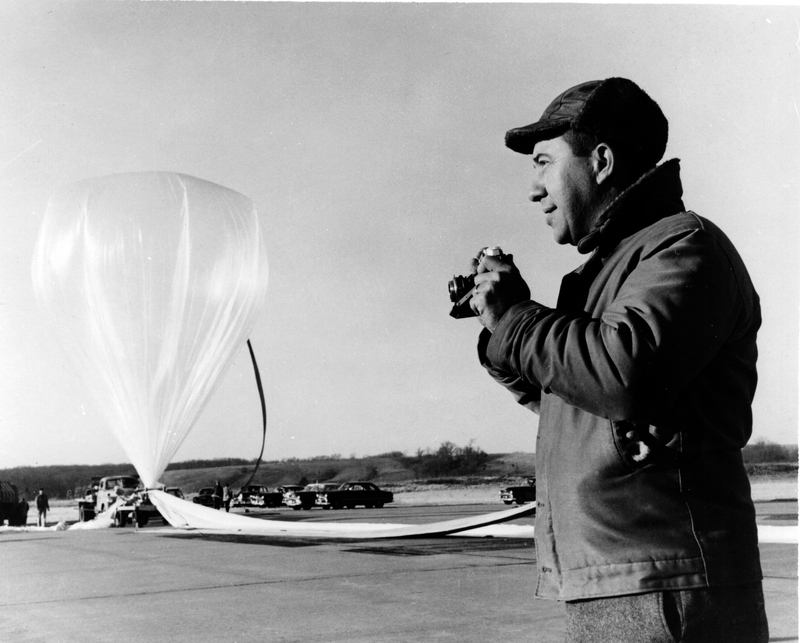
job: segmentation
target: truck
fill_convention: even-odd
[[[27,521],[27,511],[23,511],[24,507],[20,501],[18,489],[15,484],[8,482],[0,481],[0,526],[4,525],[4,521],[8,521],[8,526],[24,526]]]
[[[91,486],[86,489],[83,499],[78,501],[79,521],[86,521],[91,520],[112,507],[120,498],[124,502],[117,507],[113,516],[113,525],[123,527],[130,522],[142,527],[148,523],[151,518],[161,518],[166,522],[147,497],[147,493],[141,486],[136,476],[118,474],[99,478],[93,478]]]

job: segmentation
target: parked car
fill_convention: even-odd
[[[208,487],[204,488],[201,488],[198,493],[193,499],[193,503],[199,504],[210,507],[214,508],[214,499],[213,495],[214,491],[213,487]]]
[[[340,485],[331,483],[313,483],[306,486],[300,490],[290,490],[283,494],[283,501],[285,505],[291,507],[295,510],[301,510],[299,509],[309,510],[316,505],[317,494],[337,489]]]
[[[283,498],[283,492],[271,492],[266,486],[260,485],[247,485],[239,490],[235,495],[232,502],[232,507],[277,507],[281,505]]]
[[[166,487],[165,492],[176,497],[180,499],[186,499],[182,491],[179,487]]]
[[[500,500],[508,505],[516,502],[519,506],[527,502],[536,500],[536,482],[535,478],[529,478],[526,485],[516,486],[510,486],[500,490]]]
[[[382,508],[384,504],[393,502],[393,493],[381,489],[371,482],[356,481],[345,483],[333,490],[325,490],[317,493],[316,504],[326,509],[340,509],[344,507],[352,509],[359,505],[369,508]]]
[[[277,487],[276,487],[275,491],[281,494],[281,504],[285,506],[285,497],[286,493],[290,492],[294,492],[301,491],[305,488],[303,485],[282,485]]]

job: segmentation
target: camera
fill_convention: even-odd
[[[455,276],[449,281],[448,286],[450,297],[450,301],[454,304],[450,312],[450,316],[457,319],[475,317],[476,313],[470,307],[469,302],[473,295],[475,273],[465,276]],[[502,256],[502,250],[498,247],[486,247],[479,254],[477,258],[479,266],[485,256]]]
[[[451,302],[455,302],[449,315],[457,319],[477,316],[469,305],[469,301],[473,295],[474,281],[475,274],[465,276],[454,276],[448,285]]]

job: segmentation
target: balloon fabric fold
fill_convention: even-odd
[[[188,175],[165,172],[147,172],[112,175],[78,182],[60,190],[50,199],[34,252],[31,276],[36,296],[77,367],[107,425],[116,436],[147,488],[154,486],[194,424],[219,381],[245,343],[254,326],[266,292],[268,271],[265,246],[257,213],[251,200],[229,189]]]
[[[177,498],[163,491],[156,490],[149,492],[150,499],[162,515],[167,519],[171,526],[181,530],[235,534],[353,539],[409,538],[442,536],[454,534],[475,534],[479,528],[495,525],[533,514],[536,505],[527,505],[492,513],[423,524],[396,524],[352,522],[315,522],[262,519],[231,512],[227,513]],[[529,527],[527,536],[533,536],[532,531]]]

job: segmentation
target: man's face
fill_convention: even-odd
[[[591,229],[596,216],[603,208],[596,179],[592,157],[579,157],[574,155],[568,143],[561,137],[538,142],[534,147],[532,155],[533,165],[533,179],[530,200],[540,204],[545,215],[547,224],[553,229],[555,241],[559,244],[576,245]]]

